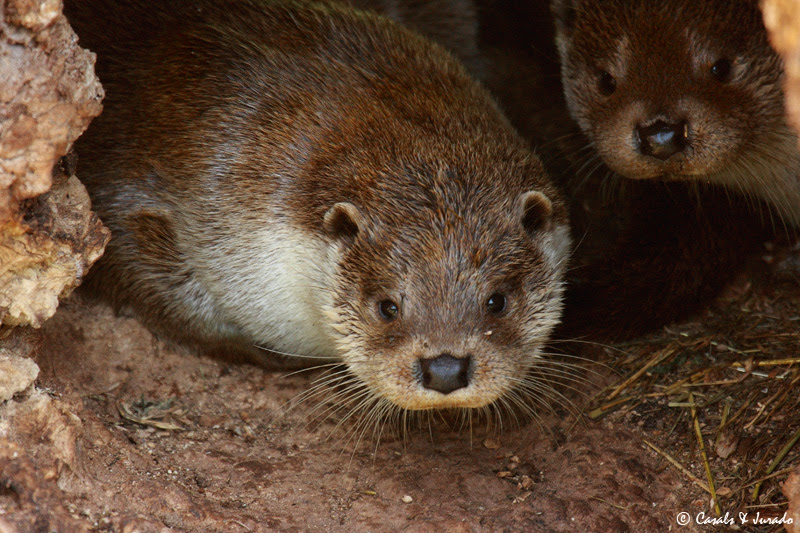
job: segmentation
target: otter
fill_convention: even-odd
[[[607,166],[593,139],[584,134],[571,115],[562,81],[582,75],[560,61],[555,38],[556,29],[550,4],[547,0],[509,3],[496,0],[479,0],[480,25],[479,44],[487,72],[487,84],[516,128],[533,144],[568,203],[575,247],[570,262],[564,314],[554,337],[613,342],[634,338],[674,322],[687,319],[708,305],[763,249],[762,242],[776,237],[768,205],[715,183],[706,184],[696,180],[627,179]],[[608,34],[623,35],[628,19],[617,22],[608,17],[634,3],[586,2],[559,3],[559,7],[573,6],[579,17],[598,17],[603,23],[581,25],[583,48],[570,48],[573,53],[583,52],[583,59],[575,58],[569,66],[594,59],[592,42],[599,53],[605,48]],[[652,59],[653,64],[681,60],[683,56],[661,55]],[[561,10],[561,25],[572,24],[568,10]],[[645,33],[638,38],[662,40],[662,33]],[[581,98],[591,100],[598,91],[592,85]],[[772,119],[782,128],[782,118],[768,114],[763,127]],[[666,24],[663,14],[647,24]],[[602,99],[594,109],[611,104]],[[654,98],[659,86],[652,84]],[[664,72],[680,68],[674,64]]]
[[[556,40],[566,101],[569,112],[608,167],[621,176],[637,180],[691,181],[700,184],[710,183],[762,201],[789,226],[800,224],[800,155],[797,138],[785,120],[782,61],[770,45],[757,0],[672,0],[665,2],[606,0],[553,0],[556,29]]]
[[[174,0],[154,3],[99,0],[68,2],[65,11],[83,45],[97,53],[97,73],[106,90],[105,110],[78,142],[79,173],[103,222],[112,230],[112,241],[85,285],[120,311],[131,313],[160,337],[208,353],[231,353],[266,366],[304,366],[328,361],[341,362],[372,397],[407,410],[485,406],[502,399],[543,356],[540,349],[559,319],[569,245],[567,208],[537,159],[499,110],[490,96],[445,49],[381,17],[334,3],[269,0]]]

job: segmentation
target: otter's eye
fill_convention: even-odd
[[[732,66],[730,61],[727,59],[720,59],[714,63],[711,67],[710,71],[712,75],[716,79],[721,82],[725,82],[729,80]]]
[[[506,309],[507,301],[506,297],[502,294],[498,293],[494,293],[490,295],[486,302],[486,307],[487,311],[491,314],[500,314]]]
[[[606,96],[609,96],[615,92],[616,88],[616,80],[609,72],[603,71],[600,75],[598,81],[598,87],[601,93]]]
[[[378,310],[380,315],[384,320],[388,321],[392,321],[397,318],[399,311],[397,304],[390,300],[384,300],[378,303]]]

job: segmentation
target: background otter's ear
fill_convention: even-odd
[[[556,29],[559,36],[569,36],[574,28],[575,21],[577,17],[577,11],[580,6],[580,0],[552,0],[551,5],[551,9],[555,22]]]
[[[323,221],[323,228],[330,236],[339,239],[354,240],[363,225],[363,219],[357,207],[351,203],[347,202],[340,202],[333,205],[325,214]]]
[[[522,225],[526,232],[532,236],[538,231],[546,230],[550,225],[551,218],[553,213],[553,206],[551,201],[546,195],[539,191],[528,191],[521,194],[519,198],[519,214]]]

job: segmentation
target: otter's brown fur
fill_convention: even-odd
[[[782,90],[783,62],[770,45],[757,0],[672,0],[661,2],[642,0],[553,0],[562,78],[569,112],[610,169],[627,178],[677,180],[716,184],[738,193],[768,202],[775,214],[791,225],[800,224],[800,153],[797,148],[797,137],[787,125]]]
[[[107,91],[106,109],[78,144],[81,172],[102,220],[112,229],[113,239],[89,282],[91,287],[119,308],[128,309],[160,336],[207,350],[223,348],[247,352],[267,365],[286,353],[286,361],[340,360],[378,398],[408,409],[484,406],[495,401],[515,386],[539,357],[539,349],[558,320],[568,242],[566,208],[541,167],[481,87],[441,48],[385,19],[330,3],[243,0],[231,1],[110,2],[81,0],[67,6],[67,14],[85,46],[98,53],[97,71]],[[443,360],[460,364],[468,382],[448,393],[425,386],[428,361]]]
[[[563,324],[555,335],[616,341],[641,334],[677,320],[683,320],[708,304],[741,270],[747,260],[762,251],[762,243],[773,235],[768,206],[715,185],[700,186],[694,181],[630,180],[614,174],[570,117],[561,83],[561,67],[553,36],[554,25],[547,0],[507,3],[496,0],[479,0],[481,24],[480,46],[486,62],[488,85],[497,96],[513,124],[535,145],[569,202],[575,247],[569,273]],[[606,37],[599,32],[590,38],[600,42]],[[592,51],[587,32],[586,53]],[[666,56],[653,61],[667,61]]]

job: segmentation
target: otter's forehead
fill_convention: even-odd
[[[552,209],[552,223],[537,231],[545,234],[555,226],[566,224],[566,209],[559,195],[550,186],[543,184],[544,172],[536,159],[526,160],[521,164],[509,164],[509,158],[487,167],[443,165],[418,165],[377,186],[377,201],[363,206],[368,219],[374,252],[391,258],[392,276],[401,279],[418,276],[417,284],[452,285],[457,281],[466,281],[465,273],[479,271],[478,279],[495,282],[501,277],[524,276],[533,268],[537,268],[543,256],[537,236],[526,233],[520,218],[520,202],[522,194],[537,190],[548,196]]]
[[[367,296],[386,290],[395,292],[412,291],[433,301],[442,303],[449,300],[472,302],[477,296],[486,297],[491,289],[512,289],[529,283],[529,279],[539,273],[543,283],[552,277],[552,268],[546,264],[543,254],[534,240],[525,235],[520,224],[515,224],[511,210],[507,215],[460,209],[453,205],[440,211],[421,210],[418,215],[403,222],[377,226],[369,242],[361,252],[370,255],[373,259],[364,271],[364,290]]]
[[[434,153],[411,147],[402,159],[385,160],[378,177],[373,181],[376,201],[372,212],[377,219],[396,217],[391,221],[400,225],[428,227],[433,226],[447,227],[458,226],[463,232],[499,218],[511,218],[510,214],[520,194],[532,190],[540,190],[551,198],[559,212],[562,202],[547,177],[541,162],[527,150],[513,144],[501,146],[479,141],[448,146],[445,138],[443,147]],[[391,210],[384,209],[383,203],[391,205]]]
[[[584,57],[594,57],[607,56],[609,52],[622,50],[641,56],[649,56],[656,60],[660,57],[674,61],[675,51],[696,54],[704,49],[710,49],[709,53],[720,53],[726,50],[744,50],[755,41],[766,41],[757,0],[733,0],[722,3],[715,0],[677,0],[668,2],[605,0],[578,0],[576,4],[575,31],[572,43],[574,51]]]
[[[461,283],[471,284],[469,277],[474,274],[479,279],[495,284],[506,283],[518,278],[542,261],[542,256],[533,241],[524,236],[523,232],[502,219],[476,224],[460,223],[454,219],[441,225],[434,223],[429,227],[411,226],[404,232],[395,234],[389,252],[392,256],[401,258],[398,262],[399,273],[407,274],[404,279],[420,284],[430,285],[433,292],[443,283],[451,286]]]

